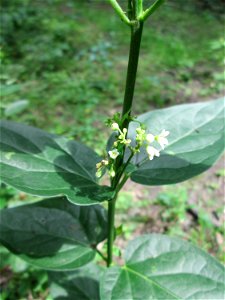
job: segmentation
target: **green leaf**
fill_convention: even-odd
[[[111,198],[112,193],[109,187],[98,185],[95,178],[96,165],[101,159],[95,152],[80,143],[47,133],[38,129],[24,125],[6,121],[2,121],[0,125],[1,133],[1,157],[0,164],[2,181],[24,192],[40,196],[53,196],[66,195],[68,200],[76,204],[85,205],[91,205]]]
[[[27,100],[20,100],[16,101],[7,106],[4,112],[5,116],[9,117],[10,116],[23,112],[27,107],[29,105],[29,101]]]
[[[44,269],[61,270],[72,270],[90,262],[95,256],[95,248],[98,243],[106,238],[107,225],[105,209],[101,205],[85,206],[77,206],[72,204],[62,197],[47,199],[36,203],[2,210],[0,214],[0,242],[12,252],[29,263]]]
[[[149,160],[145,149],[142,149],[140,154],[138,154],[133,162],[138,168],[132,173],[131,178],[135,182],[148,185],[157,185],[172,184],[186,180],[203,172],[210,168],[219,157],[224,150],[225,129],[224,128],[225,123],[224,114],[224,98],[219,100],[210,102],[180,105],[169,108],[153,111],[142,115],[137,119],[144,123],[151,134],[158,135],[164,128],[170,132],[168,138],[169,144],[161,154],[159,158],[155,158],[151,161]],[[129,130],[129,135],[135,140],[135,133],[136,123],[131,123]]]
[[[209,300],[223,299],[225,288],[224,278],[225,272],[225,268],[211,256],[198,248],[188,243],[181,240],[157,234],[151,234],[142,236],[130,242],[125,254],[125,260],[126,264],[122,267],[113,267],[108,269],[101,278],[100,289],[101,299],[108,300],[114,300],[127,299],[132,300],[155,299],[189,299],[194,300],[211,299]]]
[[[70,300],[78,299],[87,300],[100,300],[99,283],[99,279],[104,269],[103,267],[98,266],[91,263],[87,265],[72,272],[50,272],[48,273],[51,284],[50,287],[50,293],[54,300],[61,300],[65,299]]]

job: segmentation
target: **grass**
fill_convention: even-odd
[[[4,68],[2,76],[2,102],[5,107],[16,100],[27,99],[30,104],[25,111],[10,118],[25,122],[58,134],[65,134],[93,146],[99,151],[104,147],[104,142],[107,136],[103,122],[106,117],[121,109],[128,53],[129,39],[129,29],[126,25],[122,24],[109,5],[94,1],[90,3],[69,1],[48,1],[46,5],[40,2],[31,5],[30,11],[26,6],[15,6],[14,12],[20,21],[20,26],[10,30],[10,25],[3,33],[2,59]],[[134,113],[142,113],[150,109],[180,102],[193,101],[213,95],[220,92],[222,77],[222,48],[219,41],[223,33],[223,24],[218,18],[210,14],[185,11],[166,5],[145,24],[134,105]],[[14,38],[16,42],[10,43]],[[213,77],[217,74],[217,80]],[[194,95],[190,94],[194,89]]]

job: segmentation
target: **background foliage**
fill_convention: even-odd
[[[1,18],[0,58],[2,63],[1,82],[1,111],[4,118],[20,121],[59,134],[64,134],[93,146],[101,155],[108,134],[103,121],[121,108],[127,60],[129,36],[127,27],[122,25],[106,1],[75,1],[49,0],[45,1],[17,0],[1,0],[2,9]],[[224,83],[223,64],[224,39],[223,34],[223,0],[214,1],[210,0],[186,1],[173,0],[166,4],[145,25],[135,98],[135,113],[142,113],[153,108],[168,106],[177,103],[191,102],[218,97],[222,95]],[[121,235],[117,245],[122,246],[130,237],[146,231],[165,232],[182,236],[201,246],[223,260],[223,229],[221,225],[221,182],[225,175],[219,164],[206,179],[193,180],[189,183],[160,190],[152,190],[149,196],[149,189],[141,189],[135,186],[134,191],[130,193],[131,185],[120,195],[118,224],[122,224],[128,212],[131,218],[130,222],[117,228]],[[30,267],[1,248],[2,256],[1,264],[3,299],[26,299],[30,297],[48,299],[47,274]],[[33,199],[6,186],[2,186],[1,195],[1,206],[20,204]],[[145,214],[153,204],[151,217]],[[195,191],[194,195],[190,194],[193,186]],[[116,253],[120,261],[119,249]],[[207,180],[203,185],[201,180]]]

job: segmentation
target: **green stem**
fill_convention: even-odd
[[[155,12],[155,10],[156,10],[163,4],[165,0],[156,0],[154,4],[153,2],[153,5],[152,5],[141,14],[143,15],[140,15],[138,19],[141,21],[145,21],[149,16]]]
[[[100,252],[97,248],[95,249],[96,251],[103,260],[107,262],[107,258],[101,253],[101,250]]]
[[[143,0],[137,0],[138,2],[137,1],[138,10],[137,8],[138,14],[137,18],[138,17],[141,15],[142,15],[143,11]]]
[[[125,174],[123,178],[119,184],[118,184],[117,188],[116,192],[117,191],[118,194],[119,192],[122,188],[130,176],[130,174]]]
[[[132,20],[134,18],[132,8],[132,0],[128,0],[128,7],[127,12],[129,20]]]
[[[122,113],[122,117],[125,115],[130,114],[132,106],[134,91],[136,79],[138,63],[140,48],[142,34],[143,28],[143,22],[136,22],[131,28],[131,32],[130,49],[128,65],[127,72],[126,86],[125,89],[124,100]],[[129,120],[128,118],[125,118],[122,125],[122,128],[128,128]]]
[[[117,190],[119,191],[121,188],[118,189],[118,184],[119,186],[121,185],[120,180],[122,177],[124,173],[124,172],[129,164],[134,155],[132,152],[130,156],[124,165],[122,166],[122,170],[119,172],[116,183]],[[124,185],[123,183],[122,187]],[[129,179],[129,176],[128,177]]]
[[[122,9],[120,5],[118,4],[116,0],[109,0],[109,2],[110,2],[112,6],[115,10],[122,20],[123,21],[128,25],[130,25],[130,21],[123,10]]]
[[[138,63],[140,48],[143,26],[143,22],[133,20],[131,24],[131,34],[130,49],[128,65],[126,83],[122,116],[123,121],[122,128],[128,128],[129,122],[129,115],[131,112],[135,85]],[[107,253],[107,267],[111,266],[113,259],[113,246],[115,235],[114,229],[115,213],[115,209],[117,196],[119,191],[125,183],[129,176],[125,175],[121,182],[120,181],[123,174],[117,172],[123,164],[123,158],[121,158],[116,166],[115,170],[117,175],[112,181],[112,188],[115,192],[115,196],[112,200],[108,202],[108,230]],[[111,3],[119,14],[119,11],[115,1],[110,0]],[[132,2],[129,0],[128,5],[130,2],[129,8],[136,9],[130,6]],[[129,160],[126,165],[127,167]]]
[[[111,263],[112,265],[113,255],[113,251],[114,235],[114,229],[115,211],[115,207],[117,195],[117,192],[116,194],[112,200],[108,202],[108,239],[107,244],[108,242],[107,249],[107,267],[110,267]]]

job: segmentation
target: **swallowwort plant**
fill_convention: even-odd
[[[91,149],[77,142],[53,135],[32,127],[7,121],[1,121],[1,181],[27,193],[48,198],[31,204],[2,210],[0,224],[0,237],[2,244],[25,261],[37,267],[48,270],[53,299],[91,299],[112,300],[138,299],[142,300],[153,299],[224,299],[224,267],[212,257],[198,248],[182,240],[158,234],[151,234],[140,236],[129,243],[124,254],[124,264],[118,267],[113,260],[113,245],[116,235],[114,224],[117,196],[127,180],[146,185],[159,185],[174,184],[188,179],[203,172],[213,165],[224,150],[224,100],[220,99],[209,102],[180,105],[164,109],[148,112],[136,118],[132,117],[132,105],[143,26],[146,20],[162,4],[163,0],[158,0],[148,8],[143,8],[142,0],[128,0],[128,9],[126,14],[116,0],[109,0],[116,12],[131,31],[130,50],[122,114],[117,113],[107,123],[112,130],[112,134],[107,144],[107,156],[101,158]],[[99,185],[99,179],[105,174],[110,177],[111,186]],[[107,253],[101,253],[98,243],[107,242]],[[104,260],[101,264],[92,262],[97,254]]]

